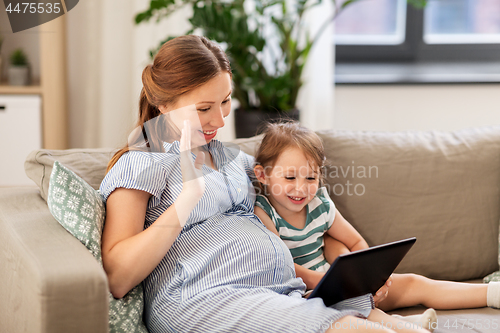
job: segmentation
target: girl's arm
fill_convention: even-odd
[[[324,273],[314,271],[303,267],[297,264],[294,264],[296,273],[296,276],[301,278],[306,285],[308,289],[313,289],[318,284],[322,277],[323,277]],[[279,234],[274,224],[270,218],[267,214],[261,207],[255,206],[254,210],[255,216],[256,214],[266,227],[267,229],[271,231],[279,237]]]
[[[103,265],[108,277],[110,292],[117,298],[121,298],[151,273],[164,257],[184,226],[190,213],[194,208],[204,192],[204,181],[200,171],[204,158],[204,153],[200,152],[193,163],[190,150],[190,127],[188,122],[183,130],[180,142],[183,189],[173,205],[166,209],[154,223],[147,229],[143,230],[147,206],[151,194],[144,191],[133,189],[118,188],[109,195],[106,205],[106,218],[102,238],[102,253]]]
[[[349,251],[354,251],[362,249],[368,248],[368,244],[352,225],[336,210],[335,215],[334,221],[332,225],[327,232],[328,235],[344,244]]]
[[[323,277],[325,273],[321,272],[314,271],[294,263],[296,274],[296,276],[302,278],[303,282],[305,283],[308,290],[310,289],[314,289]]]
[[[334,222],[324,237],[325,244],[324,249],[325,257],[330,264],[331,264],[338,255],[349,252],[367,248],[369,247],[367,243],[352,225],[337,211],[336,212]],[[390,277],[385,284],[377,292],[374,296],[374,301],[376,306],[387,297],[389,289],[392,283],[392,278]]]

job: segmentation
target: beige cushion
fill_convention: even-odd
[[[47,200],[49,181],[54,161],[57,160],[81,177],[95,189],[98,189],[106,171],[107,164],[117,149],[105,148],[100,149],[79,149],[57,150],[47,150],[43,149],[34,151],[29,154],[25,162],[25,171],[28,177],[33,180],[40,189],[40,193],[43,199]]]
[[[329,161],[327,183],[332,198],[340,212],[363,236],[371,246],[408,237],[417,236],[417,242],[396,271],[418,273],[433,278],[459,280],[480,278],[498,269],[498,235],[500,215],[499,205],[500,197],[500,127],[489,127],[452,132],[373,132],[327,131],[321,132]]]
[[[242,151],[250,155],[255,156],[258,148],[263,137],[263,134],[260,134],[260,135],[249,138],[235,139],[237,140],[231,141],[236,144],[237,144]]]

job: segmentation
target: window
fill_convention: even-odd
[[[428,44],[456,44],[479,43],[500,43],[500,1],[496,0],[441,0],[429,2],[424,14],[424,42]]]
[[[456,61],[468,62],[481,61],[500,61],[500,0],[429,0],[424,10],[415,8],[407,4],[407,0],[359,0],[346,8],[335,20],[336,60],[341,63],[358,62],[417,62]]]
[[[406,7],[406,0],[381,0],[377,1],[364,1],[363,3],[353,4],[340,13],[335,22],[336,35],[335,40],[337,45],[350,45],[354,44],[361,45],[366,44],[371,45],[378,44],[395,45],[403,43],[405,39]]]

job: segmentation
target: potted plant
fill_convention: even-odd
[[[28,85],[29,81],[29,69],[27,57],[22,49],[19,48],[12,52],[10,59],[10,65],[8,70],[9,84],[12,85],[20,86],[24,85]]]
[[[302,85],[301,75],[311,49],[322,33],[342,10],[349,5],[360,0],[333,0],[335,9],[330,18],[324,22],[316,35],[310,36],[303,21],[304,16],[308,10],[320,4],[322,0],[253,0],[251,10],[244,0],[215,0],[211,1],[193,0],[151,0],[149,8],[135,16],[136,25],[154,18],[158,22],[184,6],[191,6],[193,15],[188,19],[192,27],[187,34],[199,31],[205,36],[226,46],[225,50],[232,65],[234,86],[233,97],[239,101],[240,108],[235,111],[236,137],[248,137],[256,134],[256,127],[265,120],[286,116],[297,119],[299,114],[296,105],[297,96]],[[408,2],[421,7],[427,0],[408,0]],[[169,35],[158,47],[150,52],[152,57],[163,43],[175,37]]]

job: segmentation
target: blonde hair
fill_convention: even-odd
[[[326,159],[322,140],[314,131],[302,126],[297,121],[288,121],[290,122],[268,123],[264,131],[264,136],[256,154],[256,165],[260,165],[265,169],[274,167],[281,153],[288,148],[298,148],[303,152],[306,157],[312,161],[313,166],[317,166],[320,170],[319,178],[321,183],[323,179],[323,174],[324,164]],[[264,190],[260,183],[258,185]]]

